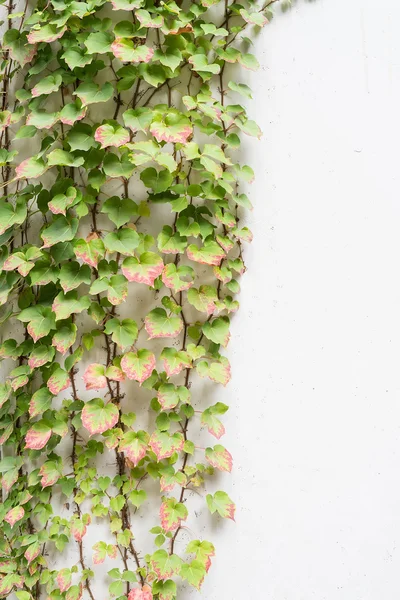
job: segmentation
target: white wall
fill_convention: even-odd
[[[399,0],[316,0],[310,3],[300,0],[290,12],[278,14],[258,40],[255,50],[263,69],[250,77],[254,91],[253,114],[265,133],[262,142],[248,142],[248,162],[256,167],[257,179],[250,192],[256,208],[250,222],[256,238],[247,254],[249,271],[242,280],[241,312],[234,320],[230,357],[233,364],[233,383],[220,395],[233,405],[226,422],[228,434],[224,441],[236,458],[231,490],[238,503],[237,525],[225,522],[222,533],[215,533],[217,556],[201,594],[207,600],[397,600],[400,592],[400,373],[398,365],[400,347],[399,274],[400,241],[399,150],[400,67]]]

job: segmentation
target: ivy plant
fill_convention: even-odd
[[[216,554],[213,543],[195,533],[191,499],[199,499],[210,520],[235,519],[235,501],[212,481],[213,474],[232,470],[232,456],[222,442],[227,405],[212,400],[208,389],[215,384],[227,385],[232,373],[225,351],[230,339],[230,322],[238,307],[239,278],[245,271],[242,246],[253,238],[242,217],[253,206],[242,188],[254,179],[252,168],[240,161],[241,133],[258,138],[262,133],[245,108],[252,91],[240,78],[241,69],[257,70],[258,62],[251,50],[251,37],[269,22],[271,0],[259,5],[251,0],[83,0],[38,0],[19,9],[10,0],[2,4],[4,15],[1,70],[0,157],[2,176],[0,207],[0,317],[2,332],[0,355],[4,375],[0,388],[1,489],[0,598],[15,594],[18,600],[95,598],[96,565],[107,564],[108,597],[135,600],[176,600],[184,582],[199,590]],[[135,533],[141,513],[154,522],[142,547]],[[75,548],[77,560],[68,564],[64,551]],[[197,435],[201,428],[206,445],[200,447]],[[95,537],[106,528],[109,534],[104,540]]]

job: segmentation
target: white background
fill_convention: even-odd
[[[208,600],[398,600],[400,592],[400,368],[399,258],[400,254],[399,140],[400,74],[399,0],[301,0],[284,16],[277,7],[275,19],[261,34],[254,50],[263,67],[250,77],[254,95],[250,111],[265,132],[261,142],[248,141],[246,161],[255,167],[257,178],[249,194],[256,208],[249,222],[256,239],[247,251],[248,272],[242,280],[241,310],[234,320],[229,355],[233,369],[233,381],[219,398],[233,406],[225,419],[227,434],[223,441],[235,457],[234,476],[223,481],[238,503],[237,524],[228,522],[210,537],[216,541],[217,555],[201,595]]]

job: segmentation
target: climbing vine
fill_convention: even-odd
[[[262,133],[243,107],[252,90],[240,80],[240,67],[256,71],[258,64],[249,37],[269,22],[271,0],[262,4],[213,0],[38,0],[35,7],[27,0],[21,9],[8,0],[1,5],[4,14],[1,69],[0,158],[2,177],[0,208],[0,289],[3,377],[0,387],[0,416],[1,472],[0,598],[15,593],[19,600],[97,598],[96,581],[107,582],[110,597],[138,600],[173,600],[179,596],[181,582],[200,588],[215,555],[214,544],[198,535],[192,502],[210,512],[210,520],[235,517],[235,502],[213,482],[218,471],[232,471],[232,455],[221,443],[227,405],[212,400],[208,382],[227,385],[232,374],[224,351],[230,339],[230,319],[238,308],[239,277],[245,270],[241,246],[253,237],[241,219],[251,203],[241,186],[253,180],[252,168],[240,163],[240,133],[258,137]],[[152,528],[138,534],[150,517]]]

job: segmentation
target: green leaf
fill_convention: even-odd
[[[58,243],[72,240],[74,238],[78,228],[79,223],[78,219],[66,217],[59,215],[54,218],[52,223],[40,233],[43,243],[43,248],[48,248]]]
[[[141,349],[136,352],[129,352],[122,357],[121,363],[121,367],[128,379],[132,379],[137,381],[141,384],[150,377],[156,364],[156,359],[153,353],[145,349]]]
[[[124,349],[133,345],[137,338],[138,334],[138,327],[135,321],[131,319],[124,319],[121,321],[115,317],[106,322],[104,329],[105,334],[112,336],[112,341],[116,343],[120,348]]]
[[[206,569],[203,563],[195,559],[190,563],[183,563],[181,566],[180,576],[187,581],[194,587],[199,590],[204,580],[206,573]]]
[[[145,186],[152,189],[156,193],[160,193],[165,191],[171,186],[173,179],[172,174],[166,169],[159,171],[152,167],[150,167],[141,172],[140,178],[143,182]]]
[[[116,252],[124,255],[133,256],[134,254],[134,250],[140,245],[140,238],[138,234],[135,230],[128,228],[124,228],[114,232],[107,234],[104,240],[104,246],[108,252]]]
[[[179,574],[182,562],[182,561],[177,555],[173,554],[170,555],[166,550],[160,549],[155,552],[151,557],[150,562],[152,568],[156,574],[159,580],[166,580],[174,576]]]
[[[29,334],[33,339],[36,342],[43,337],[49,334],[51,330],[56,328],[55,321],[55,315],[51,308],[39,305],[25,309],[20,312],[16,319],[28,324],[27,329]]]
[[[148,449],[149,436],[146,431],[126,431],[123,435],[119,445],[119,451],[124,453],[132,463],[136,467],[139,462],[145,457]]]
[[[73,94],[77,96],[81,101],[84,106],[95,103],[105,102],[109,100],[112,96],[114,92],[114,89],[111,83],[107,82],[100,86],[97,84],[90,82],[81,83]]]
[[[188,512],[186,506],[182,503],[178,502],[175,498],[164,498],[160,510],[160,520],[164,531],[171,532],[175,530],[180,527],[182,520],[187,520]]]
[[[32,89],[31,92],[33,97],[44,95],[48,95],[53,92],[58,91],[62,83],[62,77],[59,73],[54,75],[49,75],[40,80]]]
[[[153,117],[153,111],[146,107],[142,107],[137,109],[130,109],[125,111],[122,116],[124,121],[125,125],[130,128],[133,133],[140,131],[147,131],[152,121]]]
[[[217,344],[221,344],[225,347],[227,346],[230,338],[229,328],[230,324],[230,321],[228,317],[224,316],[225,317],[219,317],[211,321],[205,322],[202,328],[204,334],[208,339]]]
[[[136,214],[136,205],[133,201],[128,198],[121,198],[114,196],[105,201],[102,207],[101,212],[107,214],[108,218],[119,228],[130,221],[132,215]]]
[[[230,498],[225,492],[221,491],[217,491],[214,495],[208,494],[206,497],[207,505],[212,515],[217,511],[219,515],[224,518],[228,518],[234,521],[235,511],[235,505]]]
[[[162,273],[164,266],[163,262],[160,256],[152,252],[143,252],[138,259],[134,257],[129,257],[124,260],[121,266],[122,272],[129,282],[143,283],[149,286],[154,286],[155,279]]]

